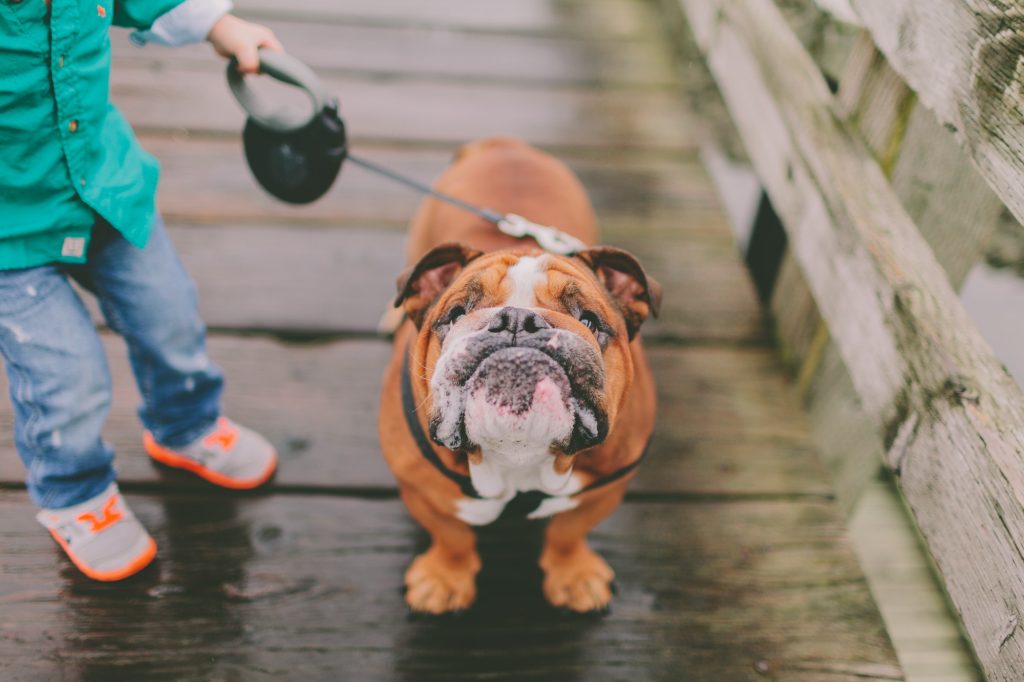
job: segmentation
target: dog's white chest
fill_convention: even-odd
[[[577,507],[578,501],[571,496],[583,487],[578,476],[570,472],[563,475],[555,473],[552,466],[553,459],[549,454],[537,462],[528,462],[518,466],[504,466],[485,454],[480,465],[470,465],[471,480],[481,498],[463,498],[458,501],[456,517],[471,525],[486,525],[496,520],[508,504],[518,493],[540,490],[553,496],[542,501],[538,507],[526,516],[530,519],[540,519]]]

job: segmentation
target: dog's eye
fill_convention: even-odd
[[[579,319],[582,324],[595,333],[600,329],[600,321],[596,314],[589,310],[585,310],[581,314]]]
[[[447,318],[448,323],[452,324],[460,318],[466,314],[466,310],[463,306],[459,305],[452,308],[449,312]]]

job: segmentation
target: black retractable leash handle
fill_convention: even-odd
[[[586,246],[577,239],[557,229],[537,224],[515,214],[506,214],[475,205],[438,191],[427,185],[351,154],[348,148],[345,126],[339,115],[337,100],[327,92],[315,72],[302,62],[284,53],[260,50],[261,71],[274,79],[301,89],[309,98],[310,108],[275,108],[261,98],[250,88],[246,78],[237,69],[237,62],[232,60],[227,69],[228,84],[233,94],[248,116],[243,135],[246,159],[257,181],[272,195],[290,203],[305,204],[320,198],[333,184],[345,160],[418,191],[477,215],[494,224],[502,231],[514,237],[535,239],[542,248],[555,253],[568,254],[582,250]]]
[[[232,60],[227,69],[229,88],[248,116],[243,133],[244,148],[247,161],[256,179],[270,194],[289,203],[304,204],[320,198],[333,184],[347,155],[347,141],[344,123],[338,114],[338,101],[327,93],[316,74],[308,66],[287,54],[260,49],[261,71],[279,81],[298,87],[309,97],[310,109],[274,107],[249,87],[246,77],[237,70],[237,62]]]

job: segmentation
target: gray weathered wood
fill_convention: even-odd
[[[970,162],[963,149],[878,52],[866,31],[853,50],[842,77],[838,99],[844,115],[853,124],[890,178],[894,190],[956,289],[983,255],[1003,210],[1003,204]]]
[[[201,225],[174,222],[170,234],[200,292],[200,310],[207,324],[219,330],[259,331],[294,335],[375,334],[382,314],[391,307],[397,274],[405,267],[405,232],[391,229],[236,223]],[[736,260],[733,245],[727,239],[696,233],[683,240],[680,234],[668,235],[656,244],[633,231],[608,230],[603,241],[632,251],[668,291],[660,317],[646,322],[643,331],[648,339],[724,342],[762,345],[767,342],[766,327],[741,264]]]
[[[850,540],[864,570],[908,679],[913,682],[981,682],[982,677],[962,640],[955,618],[950,614],[945,597],[935,582],[931,567],[920,547],[918,536],[905,510],[899,493],[890,482],[875,479],[866,491],[848,525]]]
[[[616,40],[646,40],[658,29],[657,17],[647,3],[628,0],[519,0],[512,2],[465,0],[426,3],[419,0],[350,0],[346,2],[331,0],[312,0],[284,5],[277,0],[238,0],[235,11],[240,15],[260,20],[272,18],[294,19],[329,24],[350,24],[364,26],[395,26],[424,28],[441,31],[468,31],[492,34],[565,35]]]
[[[240,139],[210,140],[184,134],[172,136],[141,135],[142,145],[160,159],[162,168],[159,203],[165,216],[188,221],[237,221],[260,222],[283,221],[299,224],[374,226],[382,224],[404,228],[423,198],[417,192],[353,165],[344,166],[332,189],[320,200],[300,207],[275,200],[256,184],[245,162]],[[697,158],[657,159],[641,154],[556,152],[581,177],[604,228],[648,232],[705,233],[729,237],[715,192]],[[450,163],[457,148],[468,139],[439,149],[406,146],[399,144],[354,142],[353,151],[389,168],[426,183],[432,182]]]
[[[804,400],[812,427],[813,442],[820,458],[832,475],[838,503],[849,515],[858,508],[861,496],[879,474],[884,461],[883,440],[874,417],[864,411],[849,371],[844,364],[835,343],[828,342],[827,328],[822,325],[821,329],[819,357],[805,365],[803,378],[805,390]]]
[[[200,293],[200,312],[207,325],[221,331],[240,330],[296,335],[374,334],[385,311],[391,308],[397,275],[405,268],[405,232],[378,228],[334,228],[281,224],[264,225],[254,224],[185,225],[174,223],[169,233]]]
[[[1020,221],[1024,217],[1024,116],[1024,55],[1024,12],[1018,2],[1004,0],[851,0],[854,10],[890,63],[945,126],[954,131],[983,176]]]
[[[162,160],[161,207],[175,229],[174,235],[185,261],[200,286],[202,308],[208,322],[217,327],[314,332],[372,332],[391,295],[394,278],[403,265],[404,226],[421,200],[419,194],[353,166],[345,168],[331,192],[315,204],[298,208],[272,200],[251,179],[238,142],[145,138],[142,143]],[[751,293],[750,280],[735,256],[735,247],[720,214],[714,190],[697,160],[660,160],[641,157],[592,158],[586,155],[561,155],[581,177],[602,222],[605,241],[635,251],[668,292],[662,317],[645,325],[647,336],[677,339],[715,339],[760,343],[766,338],[762,315]],[[427,183],[444,169],[451,156],[446,152],[375,145],[367,148],[366,156]],[[360,283],[367,295],[349,303],[339,294]],[[241,295],[250,286],[259,287],[261,296]],[[345,225],[339,232],[330,226]]]
[[[617,594],[610,614],[602,620],[571,618],[546,607],[541,597],[535,530],[485,535],[478,605],[456,620],[410,619],[398,589],[403,569],[423,545],[423,538],[399,501],[362,501],[321,496],[248,498],[227,496],[129,497],[130,504],[155,536],[160,550],[157,564],[127,584],[93,585],[76,574],[33,518],[33,511],[24,493],[0,492],[0,547],[0,674],[6,679],[158,679],[528,680],[532,682],[571,679],[623,682],[678,679],[825,682],[902,679],[883,628],[834,510],[819,502],[715,504],[627,504],[597,528],[591,538],[616,571]]]
[[[291,54],[321,73],[349,72],[388,78],[400,74],[403,80],[419,77],[463,82],[519,83],[542,85],[578,85],[608,87],[675,88],[675,77],[670,56],[660,43],[624,41],[613,50],[600,49],[603,43],[559,36],[490,34],[412,27],[374,26],[300,22],[292,20],[271,20],[265,22]],[[113,57],[121,64],[148,65],[154,63],[203,66],[221,63],[208,44],[200,44],[172,49],[149,46],[143,49],[130,43],[127,32],[119,31],[111,33]]]
[[[901,150],[891,175],[892,186],[910,216],[918,226],[953,285],[958,290],[972,268],[983,258],[1004,209],[1004,204],[965,157],[963,150],[925,107],[918,103],[911,114]]]
[[[941,127],[876,49],[868,33],[864,32],[852,50],[841,78],[837,104],[849,125],[853,126],[892,180],[893,188],[956,288],[982,253],[1003,204],[980,177],[950,134]],[[771,306],[785,360],[800,372],[799,384],[811,417],[818,448],[833,475],[840,505],[851,511],[882,460],[882,434],[870,428],[870,417],[864,414],[847,371],[832,344],[791,253],[786,258]]]
[[[674,92],[657,90],[604,90],[495,85],[482,83],[426,82],[420,79],[369,79],[350,76],[323,76],[326,89],[340,98],[342,114],[353,139],[383,138],[459,145],[470,139],[491,135],[516,135],[534,143],[560,147],[645,149],[666,152],[693,151],[700,137],[701,126]],[[209,66],[181,73],[182,67],[157,63],[150,66],[119,65],[111,75],[111,97],[137,130],[186,131],[239,136],[246,117],[228,90],[222,64],[211,57]]]
[[[839,89],[836,97],[838,109],[851,127],[855,128],[885,172],[890,175],[897,156],[901,150],[910,115],[917,102],[915,94],[895,71],[887,64],[883,55],[878,52],[870,36],[866,31],[862,31],[855,42],[845,63],[839,79]]]
[[[131,503],[161,546],[157,564],[133,580],[111,585],[90,583],[75,572],[36,522],[23,491],[0,493],[0,679],[142,679],[533,680],[785,680],[789,682],[847,682],[901,677],[876,609],[843,538],[843,527],[806,445],[806,428],[771,351],[730,337],[662,345],[651,353],[663,400],[658,443],[629,500],[592,538],[618,573],[619,598],[607,619],[565,619],[540,603],[534,557],[515,552],[513,536],[487,536],[480,606],[460,619],[408,620],[398,588],[402,571],[424,542],[388,483],[373,484],[371,467],[383,468],[372,445],[379,370],[390,349],[381,341],[284,344],[260,338],[231,338],[215,331],[209,344],[229,372],[228,411],[269,433],[285,456],[278,486],[247,496],[156,478],[138,449],[138,431],[123,350],[115,346],[118,397],[108,436],[117,444]],[[295,258],[304,243],[325,251],[307,259],[321,274],[349,255],[325,234],[334,233],[370,249],[380,227],[385,242],[409,214],[393,189],[361,196],[351,185],[307,211],[261,203],[236,154],[234,166],[171,167],[172,152],[166,148],[162,204],[193,222],[189,251],[208,284],[218,272],[201,248],[225,248],[223,264],[237,258],[252,267],[272,257],[235,253],[247,242],[267,254],[289,225],[302,228],[286,257]],[[697,257],[717,268],[729,252],[719,208],[707,200],[706,181],[685,164],[663,173],[666,160],[694,161],[676,154],[666,137],[667,153],[650,145],[642,155],[608,143],[588,148],[605,184],[595,192],[617,218],[603,226],[663,248],[690,280],[674,279],[669,296],[712,312],[727,277],[701,279]],[[455,0],[430,2],[240,0],[243,9],[369,24],[455,26],[499,36],[518,18],[546,35],[596,32],[586,49],[617,50],[631,32],[630,15],[650,16],[650,3],[625,0]],[[149,92],[170,107],[193,71],[176,68],[163,75],[177,85]],[[254,268],[247,299],[270,295],[260,288],[285,281]],[[396,117],[382,139],[408,139],[406,120]],[[223,148],[213,136],[166,146],[209,145],[208,161]],[[237,296],[243,293],[241,268],[221,275]],[[294,276],[308,293],[318,280],[305,271]],[[694,239],[694,255],[686,256],[679,238]],[[252,314],[254,303],[236,298],[238,307]],[[557,124],[566,110],[547,109]],[[471,104],[474,87],[458,89]]]
[[[814,0],[820,7],[830,13],[837,19],[848,24],[859,25],[859,20],[856,14],[853,10],[850,4],[850,0]]]
[[[862,31],[855,26],[838,19],[837,14],[830,8],[824,7],[824,2],[817,3],[806,0],[774,0],[793,31],[824,74],[829,78],[837,79],[842,71],[851,48]],[[846,0],[831,0],[835,2],[846,2]]]
[[[133,508],[155,536],[159,547],[158,564],[127,583],[100,586],[79,576],[36,522],[26,494],[0,491],[0,576],[0,675],[6,679],[296,679],[548,682],[571,679],[607,682],[690,679],[695,680],[837,682],[903,679],[838,517],[829,504],[815,501],[625,505],[590,536],[616,572],[618,591],[610,615],[602,619],[572,618],[546,607],[541,597],[535,531],[484,534],[478,605],[458,619],[409,619],[399,589],[402,573],[425,540],[398,500],[373,501],[313,496],[243,497],[227,495],[128,496]]]
[[[637,492],[750,497],[769,496],[828,496],[830,489],[807,439],[807,425],[795,396],[791,395],[770,349],[652,348],[651,361],[659,378],[660,418],[652,452],[630,488]],[[229,415],[264,432],[278,448],[283,461],[274,485],[319,490],[394,489],[394,482],[379,453],[376,422],[381,377],[392,347],[386,341],[342,341],[318,344],[284,344],[267,339],[214,336],[209,341],[211,357],[223,367],[228,380],[224,408]],[[114,382],[114,402],[105,433],[117,452],[121,482],[165,483],[170,488],[209,488],[193,476],[155,469],[141,449],[141,428],[135,412],[139,402],[123,342],[105,334]],[[12,447],[12,414],[8,401],[0,402],[0,481],[19,482],[25,477],[22,465]],[[0,379],[0,390],[6,392],[6,382]]]
[[[788,30],[776,7],[766,0],[682,0],[757,169],[787,227],[792,245],[868,415],[884,434],[887,462],[893,469],[986,673],[994,680],[1019,680],[1024,674],[1024,638],[1017,630],[1024,593],[1024,558],[1016,545],[1024,530],[1024,397],[967,318],[942,270],[869,153],[840,124],[833,99],[810,58]]]

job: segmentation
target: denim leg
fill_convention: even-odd
[[[107,416],[111,398],[110,378],[105,353],[90,317],[62,271],[50,265],[25,269],[0,271],[0,351],[4,359],[15,416],[15,445],[27,469],[27,486],[33,502],[43,508],[64,508],[98,496],[114,479],[113,450],[101,440],[101,430]]]
[[[159,443],[173,448],[193,442],[213,426],[219,415],[223,379],[220,369],[209,360],[205,346],[205,327],[198,313],[195,287],[180,261],[162,223],[158,221],[144,250],[132,246],[110,227],[101,223],[95,229],[101,245],[89,255],[88,276],[108,324],[126,339],[134,374],[144,401],[139,410],[140,420]]]

